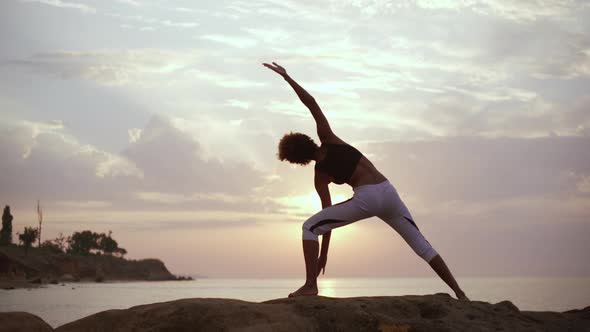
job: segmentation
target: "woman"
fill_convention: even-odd
[[[262,64],[283,77],[295,91],[299,98],[311,112],[317,126],[317,131],[322,146],[317,146],[311,138],[301,133],[286,134],[279,143],[279,160],[304,165],[315,160],[315,175],[314,180],[315,188],[321,199],[322,210],[307,220],[303,225],[303,249],[306,268],[306,282],[302,287],[288,296],[290,297],[313,295],[318,295],[317,278],[321,270],[325,270],[331,233],[332,229],[346,225],[362,219],[378,216],[398,232],[417,254],[425,260],[448,286],[454,291],[458,299],[468,299],[461,289],[441,257],[420,232],[408,210],[400,198],[396,190],[368,159],[333,133],[327,120],[314,98],[289,76],[284,68],[274,62],[271,64]],[[348,183],[353,189],[354,193],[353,198],[332,206],[328,185],[331,181],[337,184]],[[318,235],[322,235],[321,252],[320,250]]]

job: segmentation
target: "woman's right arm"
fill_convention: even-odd
[[[340,141],[332,131],[328,121],[321,109],[313,97],[293,79],[289,76],[284,68],[273,62],[274,66],[265,63],[264,65],[281,75],[291,86],[301,101],[310,111],[316,123],[317,128],[317,132],[321,142],[338,142]]]
[[[322,206],[322,210],[332,205],[331,198],[328,185],[331,181],[327,175],[320,173],[316,171],[314,181],[315,188],[320,198]],[[325,266],[326,266],[329,247],[331,235],[331,231],[330,231],[323,234],[322,237],[321,247],[318,260],[317,276],[318,274],[318,277],[322,269],[325,274]]]

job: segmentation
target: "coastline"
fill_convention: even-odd
[[[171,273],[160,259],[151,258],[136,260],[130,260],[110,255],[91,254],[87,255],[77,255],[52,252],[44,249],[30,248],[27,254],[22,247],[11,245],[0,247],[0,289],[8,290],[26,288],[34,288],[48,284],[61,284],[65,282],[95,282],[99,283],[109,281],[127,282],[140,281],[192,280],[192,277],[177,276]]]
[[[4,290],[25,289],[29,289],[38,288],[42,285],[38,284],[32,283],[25,280],[0,280],[0,290]]]
[[[32,282],[25,280],[0,280],[0,290],[5,290],[7,291],[21,289],[35,289],[42,288],[46,287],[50,285],[61,286],[70,286],[78,284],[94,284],[92,283],[109,284],[131,283],[138,282],[145,282],[154,283],[166,281],[173,282],[195,280],[193,279],[181,279],[159,280],[142,280],[120,279],[110,279],[99,282],[91,279],[82,279],[75,281],[44,282],[42,283]]]

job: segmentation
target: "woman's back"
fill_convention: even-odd
[[[316,162],[315,170],[326,174],[330,176],[335,184],[340,184],[347,183],[353,187],[361,185],[374,184],[387,180],[362,153],[355,148],[340,139],[338,139],[333,142],[324,143],[320,148],[320,153],[321,157]]]

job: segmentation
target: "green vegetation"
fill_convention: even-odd
[[[89,255],[113,255],[123,258],[127,251],[123,248],[119,247],[117,241],[112,238],[112,230],[107,233],[97,233],[89,230],[85,230],[80,232],[75,232],[70,236],[66,237],[61,233],[57,238],[41,242],[40,236],[43,217],[39,202],[37,208],[39,228],[25,227],[24,232],[19,234],[19,242],[25,249],[25,257],[28,253],[28,250],[37,239],[38,241],[37,247],[46,251],[59,254],[60,253],[86,256]],[[13,217],[10,212],[10,207],[6,204],[2,218],[2,228],[0,231],[0,245],[8,245],[12,244],[12,223]]]
[[[0,281],[8,282],[8,289],[18,287],[28,287],[33,283],[57,283],[62,280],[67,282],[85,280],[100,282],[107,280],[120,280],[124,281],[139,280],[193,280],[189,277],[176,277],[168,271],[163,262],[157,259],[128,260],[124,257],[127,253],[112,236],[112,231],[105,233],[99,233],[89,230],[77,231],[66,237],[62,232],[54,239],[40,239],[40,232],[43,219],[39,203],[37,209],[39,223],[37,227],[25,227],[22,234],[18,234],[19,244],[12,244],[12,217],[9,206],[4,209],[2,229],[0,233]]]
[[[75,232],[72,236],[67,238],[68,247],[66,248],[66,252],[69,253],[81,255],[97,254],[118,255],[123,256],[128,252],[123,248],[119,248],[117,242],[111,237],[112,233],[110,230],[108,234],[102,233],[97,233],[87,230],[80,232]],[[59,247],[55,242],[55,248]]]
[[[2,228],[0,231],[0,245],[4,245],[11,244],[12,242],[12,223],[13,217],[10,212],[10,206],[6,205],[3,212],[2,219]]]
[[[32,246],[30,245],[37,239],[39,232],[38,234],[38,229],[30,227],[25,227],[24,232],[23,234],[19,234],[19,240],[23,245],[25,249],[25,255],[26,257],[28,253],[28,249]]]

